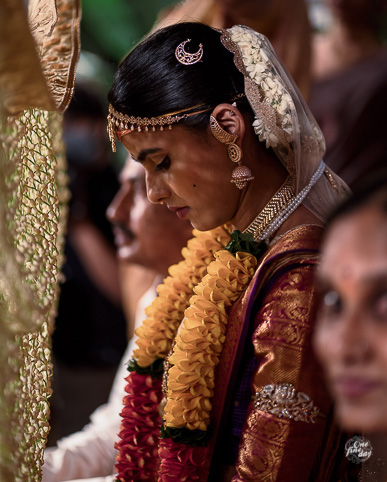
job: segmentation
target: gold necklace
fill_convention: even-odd
[[[295,197],[295,191],[293,179],[290,175],[286,181],[266,205],[264,208],[243,232],[244,233],[252,233],[255,241],[259,242],[262,236],[276,217],[289,203]]]

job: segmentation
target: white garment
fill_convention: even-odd
[[[125,392],[126,378],[128,374],[126,364],[131,359],[136,337],[134,336],[129,342],[115,377],[107,403],[97,408],[90,417],[90,423],[81,430],[58,441],[56,447],[45,448],[42,482],[61,482],[66,481],[79,482],[86,479],[90,482],[111,482],[115,479],[114,465],[117,452],[114,447],[120,427],[121,420],[120,413],[122,409],[122,403]],[[144,310],[153,300],[156,294],[154,285],[146,291],[139,301],[136,310],[135,329],[141,324],[145,317]]]

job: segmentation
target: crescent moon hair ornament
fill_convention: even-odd
[[[199,46],[199,50],[195,53],[192,53],[186,52],[184,48],[185,44],[191,41],[191,39],[187,39],[178,45],[175,51],[175,54],[176,58],[181,64],[186,65],[191,65],[196,63],[200,61],[203,55],[203,46],[200,42]]]

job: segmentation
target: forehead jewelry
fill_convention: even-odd
[[[139,132],[143,130],[147,131],[150,130],[155,131],[157,127],[161,131],[165,128],[172,129],[172,125],[183,119],[211,110],[213,107],[205,107],[206,104],[202,104],[180,110],[155,117],[146,117],[132,116],[116,111],[110,103],[109,110],[107,130],[112,146],[113,152],[116,152],[116,144],[115,137],[117,137],[119,141],[125,135],[130,133],[135,130]]]
[[[175,52],[176,59],[182,64],[185,65],[191,65],[196,63],[200,61],[203,55],[203,46],[200,42],[199,46],[199,50],[195,53],[190,53],[185,51],[185,44],[191,41],[191,39],[187,39],[179,44],[176,49]]]

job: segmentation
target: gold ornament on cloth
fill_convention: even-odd
[[[238,136],[229,133],[220,126],[215,117],[211,115],[210,118],[210,128],[214,137],[220,142],[227,145],[227,150],[229,158],[232,162],[238,163],[238,167],[233,170],[230,182],[235,183],[238,189],[243,189],[247,184],[247,182],[254,179],[250,169],[246,166],[241,166],[242,150],[236,143]]]
[[[191,39],[187,39],[179,44],[176,49],[175,52],[176,59],[183,65],[192,65],[198,62],[202,59],[203,53],[203,46],[200,42],[199,46],[199,50],[195,53],[190,53],[185,50],[185,44],[191,41]]]
[[[293,385],[288,383],[280,383],[275,385],[267,385],[257,391],[253,397],[254,405],[256,409],[270,413],[279,417],[307,423],[315,423],[317,418],[320,414],[319,409],[314,405],[310,396],[303,392],[297,391]]]

